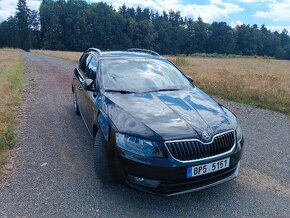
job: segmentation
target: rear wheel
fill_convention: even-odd
[[[79,107],[78,106],[75,92],[73,90],[73,104],[74,112],[78,115],[80,115]]]

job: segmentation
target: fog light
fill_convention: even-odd
[[[128,176],[130,181],[131,182],[135,184],[143,186],[148,187],[156,188],[160,183],[162,181],[156,180],[155,180],[139,177],[130,175]]]

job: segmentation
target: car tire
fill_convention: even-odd
[[[74,112],[78,115],[80,115],[79,107],[78,107],[76,95],[74,91],[73,92],[73,104]]]
[[[105,147],[105,140],[100,130],[98,130],[96,135],[95,138],[93,154],[94,154],[94,167],[96,175],[99,180],[103,182],[107,182],[111,181],[112,178],[110,173],[109,168],[106,150]]]

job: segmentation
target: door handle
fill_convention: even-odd
[[[80,86],[79,85],[78,90],[82,90],[84,89]]]

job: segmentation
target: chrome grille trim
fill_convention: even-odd
[[[175,160],[179,162],[186,163],[191,163],[204,160],[208,160],[223,156],[229,154],[235,149],[236,145],[236,137],[235,130],[230,130],[214,135],[211,141],[205,143],[198,139],[191,139],[173,140],[165,141],[164,144],[170,156]],[[173,143],[174,146],[171,148],[173,149],[175,154],[178,154],[179,157],[183,155],[185,156],[188,154],[198,153],[199,154],[203,154],[204,157],[201,157],[197,159],[190,159],[182,160],[177,157],[173,155],[168,147],[168,143]],[[233,133],[229,135],[234,138],[233,139],[233,144],[229,150],[225,150],[227,149],[221,145],[221,140],[220,136],[222,136],[229,133]],[[226,137],[225,136],[225,143],[229,144],[230,140]],[[209,146],[208,150],[204,148],[204,145],[208,145],[210,144],[214,146]],[[181,150],[180,146],[176,146],[178,144],[181,144],[183,148]],[[218,152],[220,149],[221,153],[214,155],[214,154]],[[192,143],[194,143],[193,147]]]

